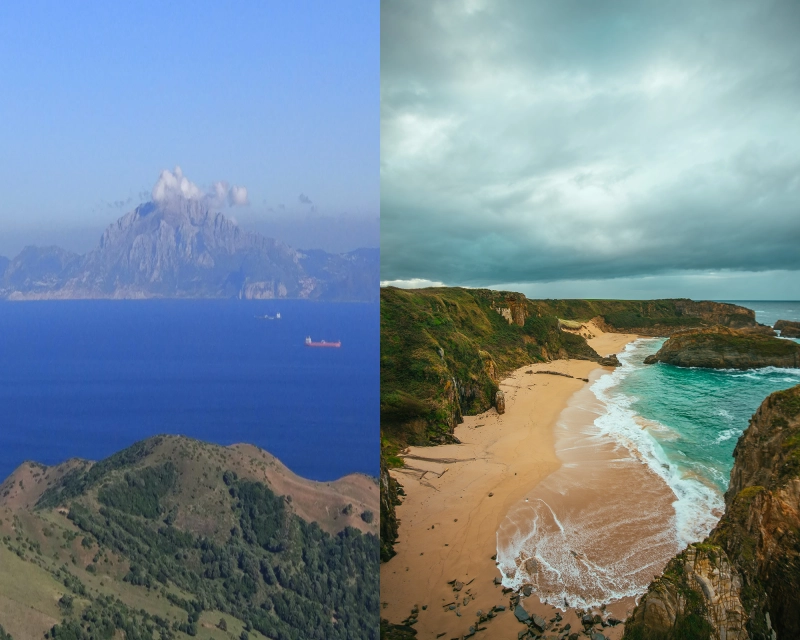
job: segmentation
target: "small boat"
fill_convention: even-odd
[[[305,345],[311,347],[318,347],[337,348],[341,347],[341,341],[331,342],[327,342],[324,340],[317,342],[312,341],[311,337],[307,337],[305,341]]]
[[[278,313],[274,316],[265,315],[261,316],[256,316],[254,317],[258,319],[269,320],[273,320],[280,319],[281,317],[280,313]]]

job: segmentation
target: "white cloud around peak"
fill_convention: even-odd
[[[206,200],[210,206],[222,206],[226,203],[230,206],[245,206],[249,204],[247,187],[235,185],[231,186],[225,181],[219,181],[214,183],[209,191],[202,190],[198,185],[191,181],[184,175],[180,166],[176,166],[173,172],[167,169],[162,171],[151,193],[152,200],[157,203],[162,203],[177,199],[194,200]]]

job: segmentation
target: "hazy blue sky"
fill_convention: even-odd
[[[482,0],[465,1],[411,0],[381,4],[381,211],[382,279],[400,284],[438,283],[511,288],[542,297],[609,297],[800,298],[800,3],[791,0],[771,1],[648,2],[621,0],[617,2]]]
[[[204,189],[221,180],[247,187],[250,205],[230,210],[241,224],[266,230],[300,228],[297,239],[334,243],[377,243],[379,207],[379,8],[375,1],[321,2],[264,2],[28,2],[0,3],[0,179],[4,196],[0,210],[0,255],[14,254],[28,243],[55,243],[84,251],[96,242],[105,226],[148,197],[162,170],[181,166],[186,177]],[[345,227],[347,238],[337,238],[337,227]]]

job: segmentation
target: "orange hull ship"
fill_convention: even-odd
[[[310,337],[307,337],[305,341],[305,345],[311,347],[337,348],[341,347],[341,341],[331,342],[327,342],[323,340],[318,342],[313,342]]]

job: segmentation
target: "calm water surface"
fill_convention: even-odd
[[[303,301],[215,301],[150,300],[146,301],[69,301],[0,303],[0,480],[28,458],[50,465],[74,456],[98,460],[145,437],[162,433],[181,434],[225,445],[240,442],[253,443],[271,452],[300,475],[319,480],[334,479],[353,471],[377,475],[379,432],[379,308],[377,304],[319,303]],[[342,340],[341,349],[316,349],[303,346],[306,335],[316,340]],[[279,313],[283,317],[272,321],[254,317]]]

